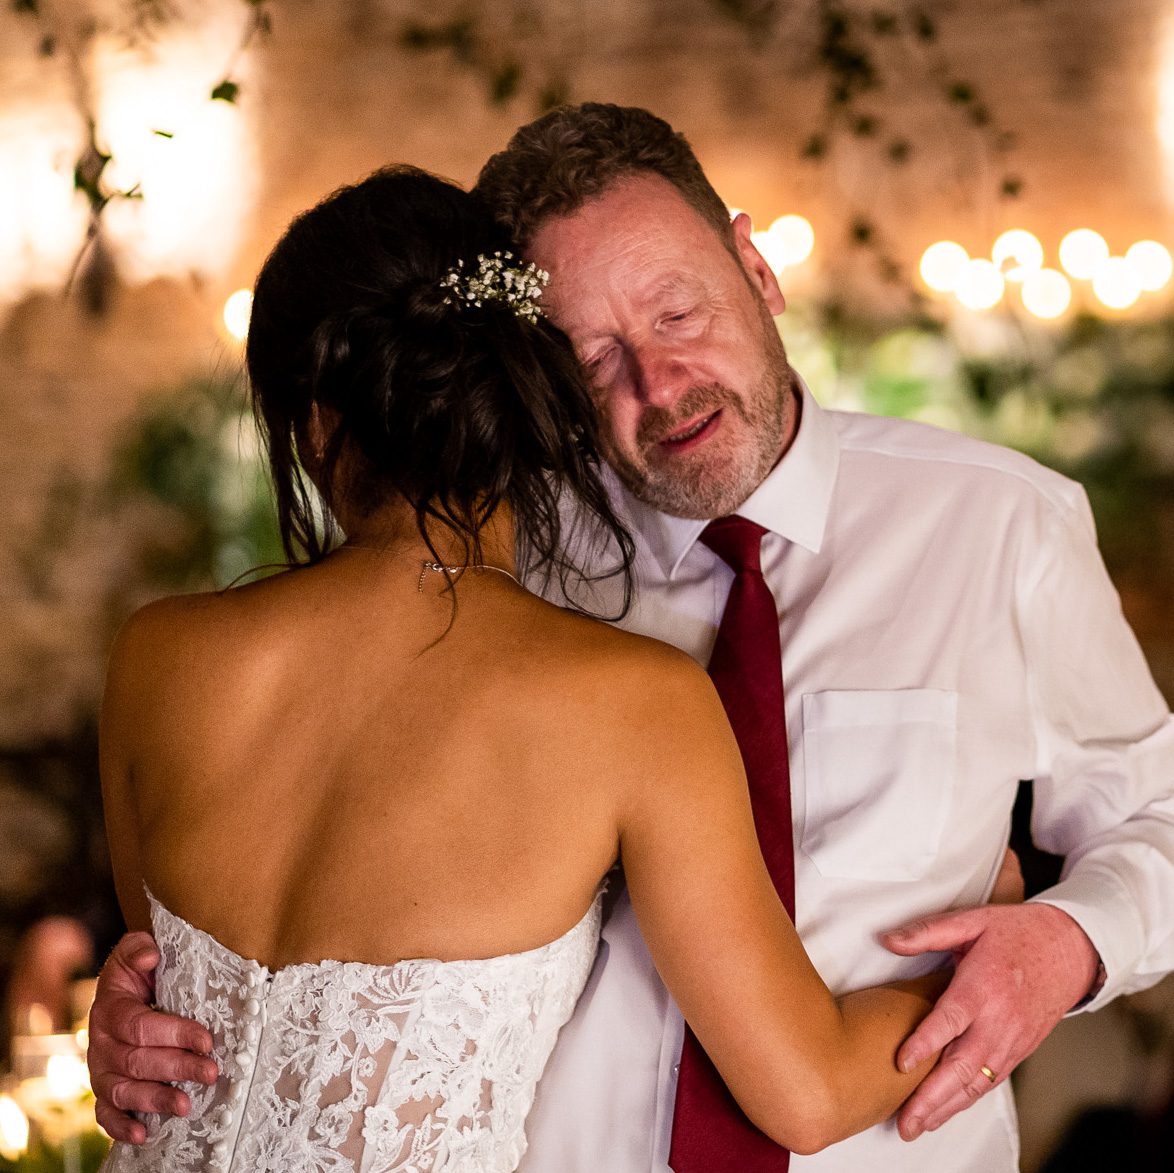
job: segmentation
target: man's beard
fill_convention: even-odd
[[[629,460],[611,451],[606,457],[624,485],[639,500],[664,513],[684,518],[709,519],[734,513],[765,478],[779,458],[792,404],[795,377],[783,355],[778,365],[767,365],[758,383],[743,397],[721,383],[690,388],[670,410],[650,406],[645,411],[637,427],[636,446],[643,459]],[[721,430],[696,453],[656,459],[658,443],[690,421],[721,409]],[[739,436],[722,433],[737,424]]]

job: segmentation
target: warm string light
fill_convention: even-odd
[[[8,1094],[0,1092],[0,1154],[6,1161],[15,1162],[27,1151],[29,1140],[29,1120],[20,1105]]]
[[[927,247],[921,259],[920,274],[926,286],[939,294],[952,295],[966,308],[979,312],[991,309],[1004,298],[1008,284],[1019,284],[1022,303],[1030,314],[1046,321],[1058,318],[1068,311],[1074,299],[1073,280],[1086,283],[1103,308],[1119,312],[1132,308],[1145,293],[1157,293],[1166,287],[1174,276],[1174,258],[1165,246],[1153,240],[1138,241],[1122,256],[1113,255],[1105,238],[1093,230],[1081,227],[1063,236],[1058,249],[1060,269],[1044,267],[1045,249],[1034,235],[1023,229],[1010,229],[995,240],[990,259],[972,258],[962,246],[952,241],[939,241]]]
[[[225,327],[231,336],[241,343],[247,336],[251,314],[253,295],[250,289],[240,289],[229,296],[223,307],[222,316]]]
[[[814,229],[807,219],[797,214],[788,214],[774,220],[765,231],[752,232],[751,241],[776,275],[780,275],[787,269],[796,267],[804,263],[814,251],[815,241]],[[728,210],[732,220],[743,213],[742,209],[731,206]]]

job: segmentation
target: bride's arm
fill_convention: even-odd
[[[748,1117],[771,1138],[798,1153],[811,1153],[889,1117],[933,1066],[929,1061],[907,1075],[896,1069],[896,1049],[929,1010],[946,981],[939,976],[874,988],[834,999],[812,965],[776,893],[759,851],[741,758],[715,691],[701,669],[668,651],[645,675],[645,696],[656,697],[640,721],[625,721],[632,730],[644,725],[629,747],[633,767],[622,795],[619,815],[621,854],[633,906],[657,967],[690,1025]]]

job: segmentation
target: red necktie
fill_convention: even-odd
[[[731,516],[710,522],[700,539],[735,572],[708,669],[731,723],[743,758],[759,842],[772,880],[790,916],[794,916],[794,866],[788,748],[785,719],[778,618],[775,601],[761,571],[760,552],[764,528],[740,516]],[[786,1173],[790,1153],[779,1147],[745,1117],[690,1029],[686,1028],[679,1072],[669,1163],[675,1173]]]

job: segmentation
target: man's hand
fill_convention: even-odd
[[[907,1071],[938,1050],[944,1051],[937,1065],[897,1115],[900,1135],[907,1141],[934,1130],[999,1083],[1042,1042],[1063,1015],[1088,994],[1096,975],[1099,956],[1087,936],[1067,913],[1044,903],[990,905],[928,917],[881,936],[882,943],[891,951],[908,956],[930,951],[950,951],[955,956],[956,974],[935,1007],[897,1053],[898,1066]]]
[[[210,1033],[199,1024],[149,1009],[159,952],[148,933],[137,932],[124,935],[107,961],[98,980],[95,1001],[90,1013],[88,1062],[96,1100],[95,1113],[98,1124],[114,1139],[141,1145],[146,1139],[146,1127],[127,1113],[132,1111],[186,1116],[190,1110],[189,1096],[168,1083],[184,1081],[211,1084],[218,1078],[216,1063],[209,1056],[213,1043]]]

